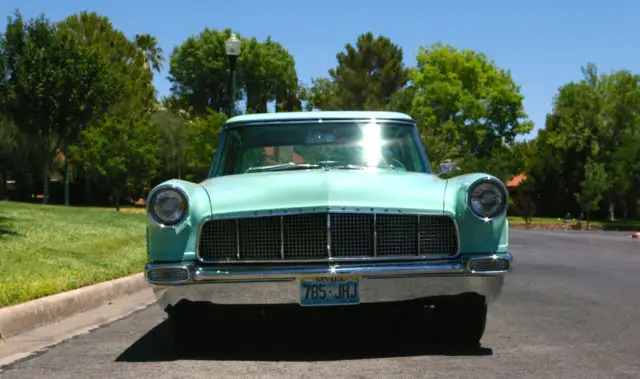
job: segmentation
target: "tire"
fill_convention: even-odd
[[[465,347],[478,347],[485,330],[487,315],[487,306],[484,297],[476,296],[463,296],[444,300],[435,305],[434,311],[438,329],[436,333],[438,341],[446,345],[451,345]]]

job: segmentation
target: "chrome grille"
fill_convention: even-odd
[[[238,220],[239,244],[240,258],[247,260],[270,260],[281,259],[281,236],[280,217],[261,217],[257,218],[244,218]]]
[[[320,261],[330,259],[387,258],[391,259],[421,256],[430,256],[435,257],[452,255],[458,252],[458,237],[455,223],[448,215],[387,214],[330,212],[331,213],[313,213],[232,219],[213,219],[204,223],[200,232],[198,244],[198,255],[201,260],[214,262],[277,261]]]
[[[326,214],[317,213],[315,214],[303,214],[286,216],[282,216],[283,247],[284,255],[284,259],[321,259],[327,257],[327,221]]]
[[[373,214],[343,213],[332,213],[330,217],[331,242],[330,247],[331,257],[349,257],[370,256],[373,250]]]
[[[376,230],[377,244],[376,255],[379,256],[415,254],[418,250],[418,224],[419,220],[418,216],[394,215],[389,215],[383,214],[376,217]],[[445,251],[452,251],[450,250],[440,250],[440,252]]]

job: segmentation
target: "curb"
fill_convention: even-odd
[[[148,287],[143,272],[132,275],[68,291],[0,309],[0,339],[4,339],[44,325],[59,321],[72,315],[90,310],[109,303],[118,298],[138,292]]]

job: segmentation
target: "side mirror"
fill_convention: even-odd
[[[450,172],[454,172],[457,168],[456,163],[449,160],[446,161],[441,163],[440,166],[441,171],[438,175],[438,176],[449,173]]]

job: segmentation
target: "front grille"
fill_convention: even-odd
[[[458,252],[458,237],[455,224],[451,217],[444,215],[386,214],[360,213],[308,213],[302,214],[231,219],[214,219],[205,222],[200,231],[198,247],[198,255],[203,261],[230,262],[257,261],[305,261],[335,259],[352,259],[377,257],[382,258],[426,256],[448,256]]]

